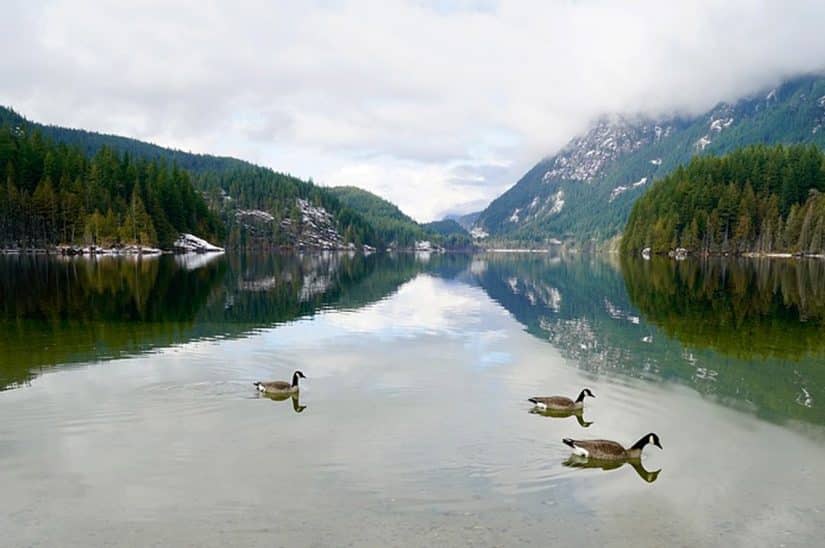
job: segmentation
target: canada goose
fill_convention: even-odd
[[[662,449],[659,438],[656,433],[649,433],[643,437],[627,450],[620,444],[614,441],[606,440],[573,440],[565,437],[562,441],[574,450],[574,454],[585,457],[597,460],[622,460],[639,459],[645,446],[650,443]]]
[[[538,397],[534,397],[527,399],[539,410],[544,410],[549,409],[563,411],[568,411],[582,409],[585,396],[595,397],[593,393],[588,388],[584,388],[579,394],[575,401],[563,396]]]
[[[650,483],[656,481],[662,469],[651,471],[645,469],[640,460],[603,460],[591,459],[573,454],[562,464],[566,467],[600,469],[606,471],[617,469],[624,466],[626,464],[630,465],[645,482]]]
[[[263,393],[271,395],[297,393],[299,390],[299,378],[305,378],[305,375],[300,371],[296,370],[293,374],[291,384],[287,382],[283,381],[253,382],[254,386],[256,386],[257,390]]]
[[[532,414],[537,414],[545,417],[560,418],[575,417],[579,425],[585,428],[591,426],[594,422],[584,420],[583,415],[583,410],[581,409],[566,410],[546,409],[539,409],[538,407],[534,407],[528,411]]]

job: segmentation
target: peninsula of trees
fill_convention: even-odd
[[[650,248],[651,253],[665,253],[678,248],[703,254],[790,253],[825,254],[825,154],[815,145],[781,146],[748,146],[722,157],[695,157],[686,167],[680,167],[656,184],[635,203],[622,237],[622,251],[628,253]]]

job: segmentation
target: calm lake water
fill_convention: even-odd
[[[779,546],[816,546],[825,534],[825,266],[815,261],[622,261],[528,255],[330,256],[241,255],[92,260],[0,256],[0,544],[11,546],[169,545],[180,546],[500,545]],[[648,446],[641,465],[606,470],[575,465],[560,438],[608,438],[629,445],[650,430],[660,435],[664,450]],[[595,393],[581,417],[554,418],[530,413],[530,395],[577,394],[586,385]],[[299,400],[275,401],[256,395],[252,380],[289,378],[296,368],[308,375]]]

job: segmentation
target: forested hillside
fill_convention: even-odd
[[[343,204],[363,216],[375,230],[379,238],[388,244],[393,242],[402,247],[413,246],[417,240],[425,240],[429,236],[426,230],[413,219],[405,214],[394,204],[370,192],[351,186],[342,186],[329,189],[332,194]]]
[[[666,176],[681,165],[685,165],[695,156],[729,153],[744,146],[756,144],[790,144],[811,143],[825,148],[825,76],[804,76],[732,103],[721,103],[704,114],[695,117],[652,120],[616,117],[608,117],[599,121],[585,134],[573,139],[558,153],[539,162],[513,186],[489,205],[476,222],[476,232],[500,240],[542,243],[554,238],[573,239],[581,243],[607,240],[620,233],[626,223],[633,203],[653,182]]]
[[[135,139],[126,137],[58,126],[42,124],[29,120],[11,109],[0,106],[0,126],[27,127],[54,141],[79,148],[87,156],[92,157],[102,148],[107,147],[132,156],[150,160],[163,160],[194,173],[210,171],[223,171],[251,165],[247,162],[234,158],[187,152],[163,147]]]
[[[92,157],[105,150],[133,160],[138,159],[163,165],[179,174],[188,172],[186,176],[195,190],[205,198],[212,211],[216,212],[224,228],[214,230],[209,234],[226,234],[228,246],[261,245],[289,245],[332,246],[351,243],[378,246],[384,242],[369,223],[354,209],[342,205],[336,196],[328,189],[283,173],[233,158],[191,153],[162,147],[130,138],[40,124],[28,120],[11,110],[0,106],[0,126],[8,127],[13,133],[40,134],[43,140],[68,145],[81,156]],[[313,214],[330,216],[326,227],[338,234],[321,234],[310,218]],[[22,227],[18,227],[20,233],[27,234]]]
[[[697,252],[709,253],[782,252],[825,253],[825,155],[817,146],[756,146],[743,149],[721,157],[698,157],[657,183],[635,203],[623,236],[622,245],[623,252],[636,252],[649,246],[654,253],[662,253],[680,247]]]
[[[224,233],[217,215],[210,211],[201,195],[194,188],[187,172],[162,160],[137,159],[127,154],[104,147],[88,158],[80,148],[57,143],[26,127],[0,125],[0,166],[4,178],[0,186],[0,246],[9,248],[50,246],[62,243],[94,244],[104,246],[123,244],[170,247],[179,232],[190,232],[219,241]]]
[[[450,249],[466,249],[472,247],[472,240],[467,232],[454,221],[442,221],[420,224],[405,214],[394,204],[372,193],[356,187],[331,187],[331,192],[346,206],[358,212],[364,217],[375,231],[378,239],[387,244],[394,244],[400,247],[413,247],[417,241],[425,240]]]

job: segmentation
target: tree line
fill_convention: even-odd
[[[635,203],[622,238],[622,252],[636,252],[649,247],[653,253],[662,253],[681,247],[693,252],[712,254],[758,252],[765,253],[780,252],[825,253],[825,155],[816,145],[770,146],[759,145],[744,148],[720,157],[697,157],[657,183]]]
[[[203,197],[194,187],[189,173],[164,160],[136,158],[103,146],[91,157],[86,156],[81,148],[53,142],[38,131],[29,131],[26,127],[5,125],[0,128],[0,208],[0,248],[26,248],[70,244],[108,246],[135,244],[170,248],[179,232],[192,232],[208,239],[221,240],[223,228],[219,218],[209,209]]]

